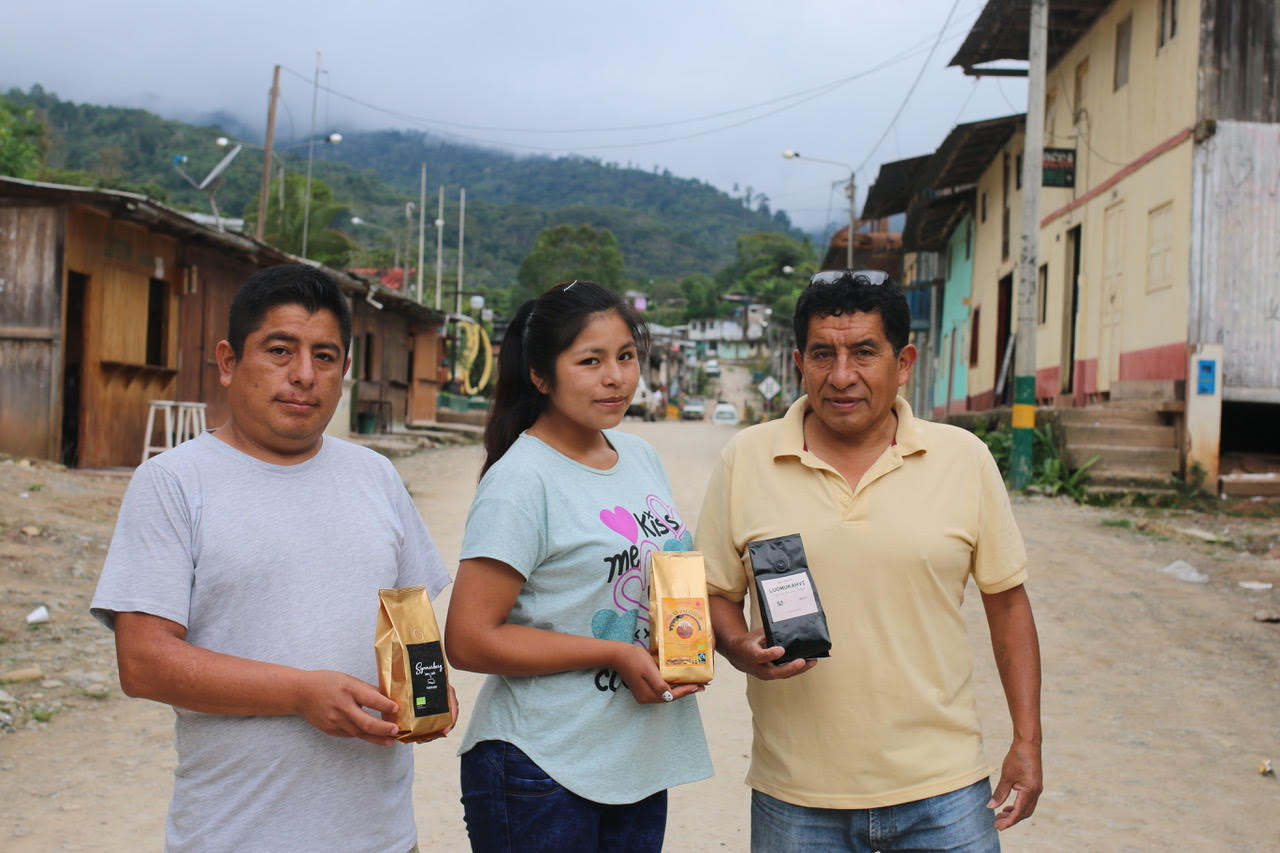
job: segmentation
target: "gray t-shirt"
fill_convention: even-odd
[[[185,625],[189,643],[217,652],[300,668],[339,670],[376,686],[375,638],[379,589],[425,584],[432,598],[451,581],[431,538],[393,466],[373,451],[326,436],[318,454],[303,463],[283,467],[259,461],[206,433],[139,466],[128,488],[90,612],[110,628],[116,612],[145,612]],[[412,752],[401,744],[385,747],[323,734],[300,716],[228,716],[175,709],[178,762],[166,831],[168,851],[356,851],[400,853],[415,845],[416,831],[411,802]]]
[[[480,482],[468,518],[461,558],[486,557],[507,563],[526,578],[508,617],[508,622],[570,634],[635,643],[649,648],[648,557],[654,550],[689,550],[693,538],[674,507],[665,473],[655,451],[640,438],[613,431],[605,431],[619,457],[614,467],[602,471],[576,462],[532,436],[523,433]],[[516,745],[562,786],[591,801],[614,804],[635,802],[662,789],[710,776],[711,763],[694,695],[669,704],[638,705],[617,673],[604,668],[526,677],[488,675],[476,701],[460,750],[463,754],[482,740],[502,740]]]

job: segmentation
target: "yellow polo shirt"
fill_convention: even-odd
[[[896,444],[886,449],[855,487],[804,447],[803,426],[808,397],[800,398],[782,419],[742,430],[725,448],[710,480],[698,524],[696,547],[704,553],[710,592],[738,602],[751,590],[751,628],[759,627],[747,543],[799,532],[832,635],[831,657],[801,676],[772,682],[748,678],[747,696],[753,713],[753,753],[746,784],[777,799],[802,806],[853,809],[894,805],[954,791],[989,776],[971,683],[972,657],[960,606],[970,574],[984,593],[998,593],[1025,582],[1025,551],[998,468],[983,442],[963,429],[915,419],[906,400],[896,398]]]

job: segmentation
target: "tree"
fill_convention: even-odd
[[[43,128],[32,109],[18,107],[0,95],[0,174],[23,178],[36,178],[40,172],[44,153],[42,148]]]
[[[356,244],[349,236],[331,226],[349,210],[349,204],[336,201],[331,187],[323,181],[313,178],[311,184],[311,201],[306,254],[312,259],[333,267],[345,267]],[[306,179],[301,175],[290,173],[285,175],[283,189],[278,179],[270,182],[264,238],[266,242],[290,253],[300,255],[302,251],[305,211]],[[256,196],[245,211],[246,231],[252,232],[257,220],[258,201]]]
[[[795,298],[807,283],[808,278],[817,268],[817,259],[812,244],[807,240],[796,240],[782,234],[762,232],[743,235],[737,239],[737,258],[717,274],[717,281],[723,292],[737,292],[751,296],[754,300],[774,308],[774,317],[781,320],[788,319],[794,312]]]
[[[577,279],[589,280],[616,291],[622,282],[624,271],[624,260],[616,238],[608,228],[597,229],[587,225],[561,224],[542,230],[536,239],[532,249],[519,266],[517,273],[520,299],[512,301],[517,304],[524,299],[536,297],[555,283]]]
[[[718,290],[715,282],[710,276],[700,273],[687,276],[679,284],[687,301],[685,316],[686,321],[699,318],[714,316],[718,297]]]

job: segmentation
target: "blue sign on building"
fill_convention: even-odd
[[[1196,393],[1200,395],[1212,395],[1216,393],[1216,386],[1217,362],[1213,359],[1197,359]]]

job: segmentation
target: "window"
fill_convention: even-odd
[[[1023,168],[1023,154],[1019,153],[1015,159],[1015,187],[1020,190],[1022,188]]]
[[[1056,100],[1056,89],[1047,93],[1045,103],[1045,118],[1044,122],[1045,132],[1045,140],[1047,144],[1052,144],[1055,140],[1054,124]]]
[[[981,195],[980,212],[980,216],[981,222],[986,222],[987,218],[987,193],[983,192]]]
[[[1114,90],[1117,91],[1127,84],[1129,77],[1129,62],[1132,21],[1132,16],[1126,18],[1117,25],[1115,47]]]
[[[972,235],[973,231],[971,219],[967,219],[965,230],[965,260],[971,259]]]
[[[1037,279],[1037,321],[1039,325],[1044,325],[1047,321],[1047,307],[1048,303],[1047,292],[1048,287],[1047,270],[1047,264],[1043,264],[1039,267]]]
[[[375,337],[373,333],[365,333],[363,337],[362,358],[362,379],[371,381],[377,378],[374,371],[375,357]]]
[[[1073,123],[1079,124],[1082,114],[1086,108],[1086,97],[1088,70],[1088,57],[1078,63],[1075,70],[1073,108]]]
[[[1163,46],[1173,39],[1177,31],[1177,0],[1160,0],[1158,43],[1158,48]]]
[[[1010,258],[1010,207],[1011,193],[1010,186],[1011,182],[1010,175],[1010,154],[1005,150],[1002,159],[1002,204],[1001,235],[1002,259]]]
[[[159,279],[150,279],[149,284],[147,314],[145,363],[149,365],[167,366],[168,289],[168,283]]]
[[[1146,288],[1148,292],[1170,287],[1172,283],[1172,201],[1150,210],[1148,218],[1147,275]]]
[[[972,368],[978,366],[979,346],[980,308],[975,307],[972,314],[971,325],[969,360],[969,366]]]

